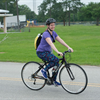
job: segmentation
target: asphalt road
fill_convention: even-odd
[[[0,100],[100,100],[100,67],[94,66],[82,66],[85,70],[87,74],[88,78],[88,85],[85,91],[80,94],[76,95],[70,94],[65,91],[61,86],[59,87],[50,86],[46,86],[42,89],[38,91],[33,91],[27,88],[23,83],[21,79],[21,73],[22,65],[23,67],[24,63],[18,63],[4,62],[0,62]]]

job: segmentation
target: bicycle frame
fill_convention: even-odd
[[[63,64],[65,63],[65,65],[66,67],[69,67],[67,66],[68,64],[67,61],[65,60],[65,54],[67,52],[63,53],[63,57],[58,60],[62,62],[59,65],[55,70],[53,74],[52,77],[49,76],[50,79],[53,80],[54,77],[54,78]],[[75,79],[73,77],[74,77],[72,73],[71,70],[68,70],[68,68],[67,68],[68,73],[71,79]],[[49,62],[47,62],[43,60],[44,64],[40,67],[42,68],[47,65]],[[72,75],[70,75],[71,73]],[[68,51],[67,51],[68,52]]]
[[[62,65],[65,63],[66,69],[67,73],[68,71],[69,77],[72,79],[70,80],[74,80],[75,79],[73,74],[71,70],[68,65],[67,61],[65,59],[65,53],[69,52],[67,51],[63,53],[63,57],[58,60],[61,61],[61,62],[57,68],[55,70],[51,78],[49,75],[49,70],[48,73],[48,79],[47,79],[50,83],[50,80],[53,81],[54,78],[57,74]],[[51,63],[43,60],[44,64],[39,67],[39,69],[32,75],[33,79],[37,73],[43,68],[45,67],[43,66],[45,66],[49,63]],[[44,79],[46,78],[41,78]],[[53,82],[51,82],[51,83],[52,83]]]

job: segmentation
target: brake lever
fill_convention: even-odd
[[[60,56],[60,54],[57,55]]]
[[[71,53],[71,50],[69,48],[68,52]]]

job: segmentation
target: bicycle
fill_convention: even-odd
[[[53,79],[56,74],[57,74],[57,73],[59,69],[59,80],[63,89],[69,93],[74,94],[78,94],[82,92],[86,89],[88,82],[87,74],[86,73],[82,67],[76,64],[72,63],[68,63],[65,58],[65,54],[69,55],[68,54],[72,51],[68,50],[63,53],[63,57],[58,60],[61,61],[59,65],[54,72],[55,73],[51,76],[50,77],[50,73],[48,69],[47,74],[48,78],[46,79],[42,76],[41,69],[45,67],[49,62],[44,61],[44,62],[45,63],[41,64],[37,62],[31,61],[32,62],[27,62],[23,67],[21,71],[21,77],[23,82],[26,86],[27,87],[32,90],[36,90],[35,91],[42,89],[46,84],[48,85],[52,85],[53,83]]]

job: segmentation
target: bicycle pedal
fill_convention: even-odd
[[[49,85],[53,85],[52,81],[48,78],[47,77],[47,81],[46,84]]]
[[[47,82],[46,84],[50,86],[50,85],[54,85],[52,84]]]
[[[56,87],[58,87],[58,85],[56,85],[53,81],[53,85]]]
[[[48,77],[47,80],[50,84],[51,82],[51,81]]]

